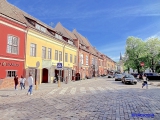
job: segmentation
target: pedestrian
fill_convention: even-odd
[[[147,90],[148,88],[148,81],[145,79],[144,78],[142,85],[142,89],[145,85]]]
[[[25,78],[22,76],[21,75],[20,82],[21,89],[22,91],[22,86],[25,90],[25,82],[26,78]]]
[[[33,95],[32,93],[33,83],[33,78],[31,74],[29,74],[28,81],[29,89],[27,95],[30,95],[28,94]]]
[[[15,90],[19,90],[17,89],[18,81],[18,75],[15,75],[14,80],[15,86]]]
[[[58,83],[58,72],[55,76]]]

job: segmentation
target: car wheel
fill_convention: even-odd
[[[133,83],[136,85],[137,83],[138,82]]]

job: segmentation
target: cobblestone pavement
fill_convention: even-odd
[[[141,82],[136,85],[126,85],[121,83],[121,81],[116,81],[115,82],[113,78],[101,77],[100,78],[83,80],[81,81],[72,82],[68,84],[61,83],[61,87],[57,88],[57,84],[53,84],[49,83],[40,85],[38,90],[34,90],[33,95],[26,96],[27,89],[23,90],[18,90],[8,89],[0,90],[0,120],[160,120],[160,88],[153,86],[149,85],[149,89],[141,88]],[[138,113],[143,114],[154,114],[154,118],[138,117],[133,117],[132,115],[133,113],[138,114]]]

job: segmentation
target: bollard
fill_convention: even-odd
[[[36,85],[35,90],[38,90],[38,81],[36,81]]]

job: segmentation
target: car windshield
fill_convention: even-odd
[[[127,75],[126,78],[134,78],[134,76],[132,75]]]
[[[123,76],[120,74],[115,75],[118,77],[119,77]]]

